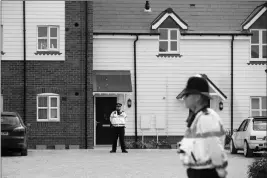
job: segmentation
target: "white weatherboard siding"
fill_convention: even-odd
[[[220,39],[185,39],[181,40],[181,58],[165,57],[161,58],[155,57],[158,53],[158,41],[154,39],[142,39],[137,42],[137,79],[138,101],[138,134],[141,135],[140,124],[140,115],[150,115],[159,118],[166,118],[167,129],[159,131],[159,135],[183,135],[185,128],[185,121],[188,114],[188,110],[184,108],[183,103],[176,99],[177,94],[185,87],[187,79],[191,76],[198,73],[205,73],[220,89],[227,97],[227,101],[223,101],[224,107],[222,112],[217,110],[223,121],[226,128],[230,128],[231,122],[231,47],[231,39]],[[233,110],[234,128],[237,128],[241,121],[249,116],[250,112],[250,96],[266,96],[266,82],[265,65],[248,65],[250,51],[249,38],[240,38],[234,40],[234,106]],[[93,70],[130,70],[132,75],[132,83],[134,89],[133,62],[133,43],[134,39],[94,39],[94,57]],[[126,135],[134,135],[134,106],[129,109],[125,108],[129,116],[127,125]],[[151,118],[151,129],[142,131],[144,135],[156,135],[155,124],[155,119]],[[131,96],[134,103],[134,93]]]
[[[158,41],[154,39],[142,39],[137,42],[137,79],[138,101],[138,135],[141,135],[140,124],[140,116],[148,114],[157,118],[166,118],[167,129],[159,131],[159,135],[183,135],[185,128],[185,121],[188,114],[188,110],[184,108],[183,103],[175,98],[185,86],[187,79],[192,75],[199,73],[205,73],[228,97],[224,104],[224,110],[219,112],[226,126],[230,128],[230,44],[230,40],[181,40],[181,54],[184,56],[180,58],[159,58],[155,56],[158,54]],[[134,39],[94,39],[94,51],[93,70],[131,70],[133,88],[134,90],[133,55],[133,43]],[[134,135],[134,105],[130,109],[126,109],[128,116],[126,135]],[[155,124],[155,119],[151,118],[151,129],[142,131],[144,135],[156,135]],[[131,97],[134,103],[134,92]]]
[[[131,74],[132,84],[133,91],[134,89],[134,74],[133,65],[134,67],[133,58],[133,40],[129,39],[124,40],[122,39],[94,39],[93,44],[93,52],[94,56],[93,61],[93,70],[130,70]],[[127,124],[126,135],[133,135],[134,133],[134,91],[131,95],[127,95],[125,99],[131,98],[132,100],[132,106],[131,108],[125,107],[125,109],[124,109],[127,114],[128,121]]]
[[[182,57],[180,58],[158,58],[156,57],[158,50],[158,41],[139,41],[137,51],[139,51],[137,59],[138,63],[137,65],[138,71],[138,92],[140,105],[139,113],[155,113],[156,117],[165,117],[167,121],[166,120],[168,129],[160,131],[160,135],[183,135],[186,123],[185,122],[188,114],[188,110],[184,108],[183,102],[177,100],[176,97],[181,91],[185,87],[187,79],[191,76],[198,73],[206,73],[212,81],[229,97],[230,89],[230,41],[228,40],[182,40],[180,48]],[[228,100],[224,102],[224,110],[219,113],[227,125],[229,121],[227,120],[229,113]],[[144,134],[155,134],[154,130],[153,129]],[[152,122],[153,127],[156,122]]]
[[[265,74],[266,65],[247,65],[249,60],[250,52],[250,44],[249,40],[235,40],[234,43],[234,100],[234,128],[238,128],[242,120],[246,118],[250,115],[250,96],[266,96],[267,93],[266,88],[267,85],[266,80],[266,72]]]
[[[2,60],[23,60],[23,8],[22,1],[2,1],[2,12],[3,36],[3,50],[5,53],[5,55],[2,55]]]
[[[27,35],[27,60],[65,60],[65,1],[26,1],[26,21]],[[37,37],[37,26],[40,25],[58,25],[60,29],[59,35],[59,42],[61,55],[37,55],[33,54],[37,51],[37,42],[38,44]]]
[[[65,60],[65,1],[26,1],[26,45],[27,45],[26,49],[27,53],[26,58],[28,60]],[[20,1],[3,1],[2,4],[3,16],[2,23],[3,21],[4,37],[4,45],[3,50],[6,54],[1,56],[3,60],[23,60],[23,3]],[[33,54],[37,51],[37,25],[60,25],[60,43],[59,41],[61,55],[37,55]]]

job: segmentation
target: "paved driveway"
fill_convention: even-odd
[[[15,156],[6,156],[2,157],[2,177],[5,178],[99,178],[156,178],[172,178],[177,177],[182,178],[186,178],[185,169],[182,165],[175,150],[129,150],[129,154],[124,154],[119,151],[115,154],[110,154],[108,149],[99,149],[97,150],[29,150],[29,154],[27,157]],[[229,155],[229,165],[228,169],[229,175],[227,178],[246,178],[247,165],[254,160],[251,158],[244,158],[242,154],[236,155]]]

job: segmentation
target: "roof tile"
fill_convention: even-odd
[[[149,2],[152,10],[150,13],[144,12],[145,0],[139,0],[132,1],[128,0],[94,0],[94,32],[126,32],[145,33],[150,32],[150,26],[154,19],[163,11],[170,7],[171,7],[178,16],[189,26],[188,30],[197,32],[200,31],[220,31],[224,32],[233,31],[239,31],[242,29],[241,25],[257,6],[258,6],[267,1],[230,1],[215,2],[213,1],[189,1],[183,0],[179,1],[175,0],[154,0]],[[190,7],[190,4],[195,4],[195,7]]]

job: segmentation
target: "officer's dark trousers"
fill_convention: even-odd
[[[112,150],[115,151],[116,151],[117,145],[117,140],[119,136],[119,138],[122,152],[123,151],[125,150],[125,144],[124,140],[125,132],[125,127],[113,127],[113,139]]]
[[[187,172],[188,178],[219,178],[218,174],[217,173],[216,169],[193,169],[189,168],[188,170],[187,168]]]

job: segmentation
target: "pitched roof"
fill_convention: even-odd
[[[216,93],[216,95],[218,95],[222,100],[226,100],[227,98],[227,97],[210,79],[206,74],[198,74],[194,76],[201,77],[207,80],[209,87],[210,92],[209,90],[210,95],[212,93]],[[180,92],[176,98],[178,99],[182,98],[182,94],[183,92],[184,91]]]
[[[255,22],[267,9],[267,2],[265,3],[260,5],[255,8],[251,13],[245,20],[242,24],[242,28],[244,29],[248,29],[253,23],[253,21]]]
[[[172,8],[167,8],[167,9],[160,13],[158,17],[156,17],[156,19],[152,22],[151,27],[153,29],[157,29],[166,19],[170,17],[170,19],[171,17],[173,21],[174,20],[176,24],[179,24],[177,25],[181,27],[180,28],[184,29],[188,29],[188,25],[174,12]]]
[[[171,7],[176,14],[188,25],[188,32],[198,32],[202,31],[209,32],[240,32],[242,28],[241,24],[253,11],[256,7],[266,2],[262,1],[244,1],[240,0],[230,1],[207,1],[201,0],[193,2],[189,0],[150,0],[150,6],[153,12],[144,12],[145,0],[96,0],[93,2],[94,6],[93,10],[94,16],[94,32],[121,32],[144,33],[150,32],[151,24],[166,8]],[[196,4],[194,6],[189,4]]]

